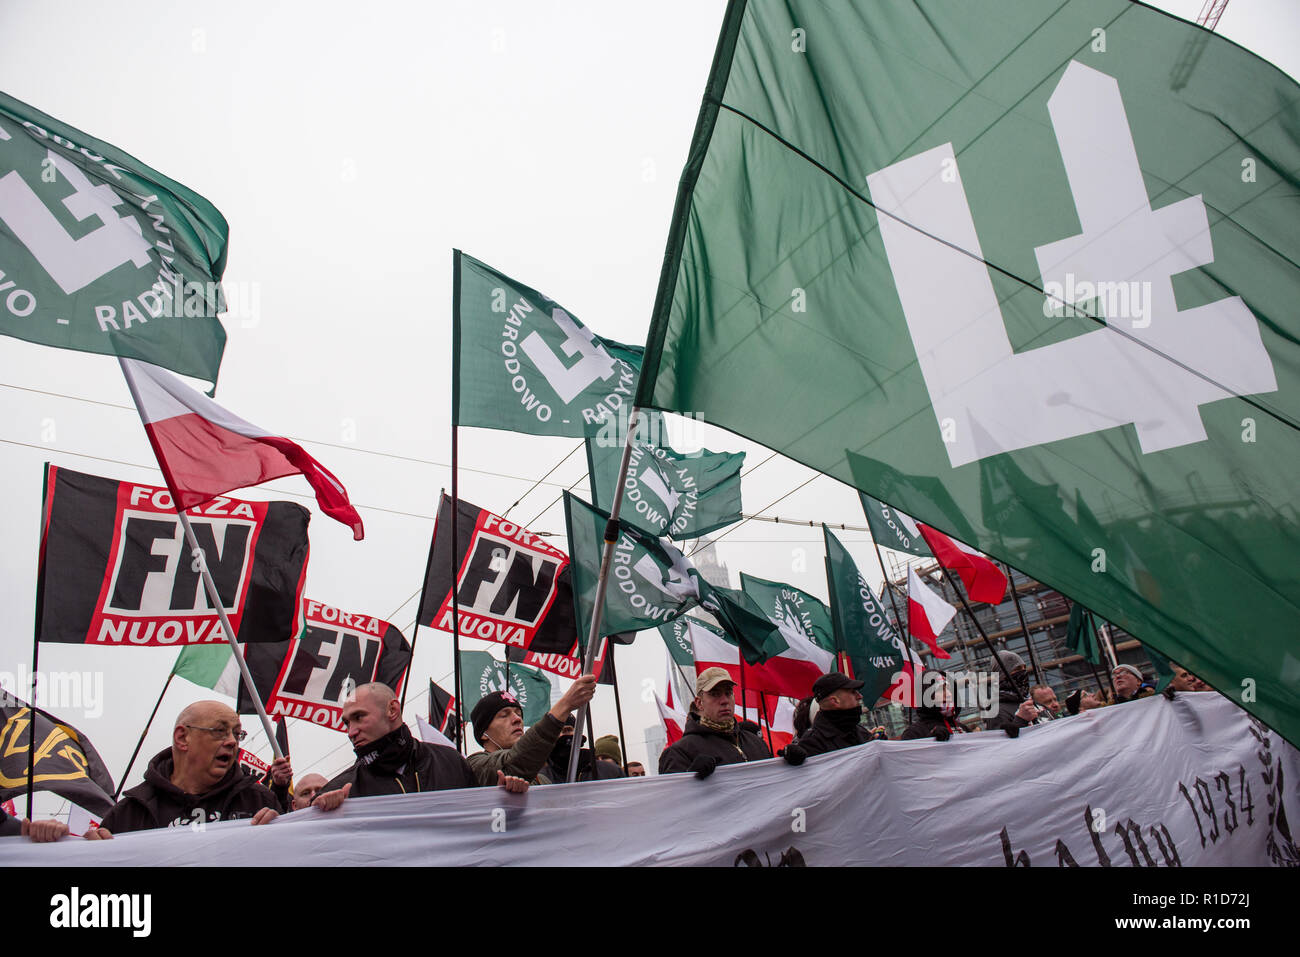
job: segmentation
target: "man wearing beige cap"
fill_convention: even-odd
[[[697,675],[696,696],[681,739],[662,752],[659,763],[659,773],[694,772],[699,779],[707,778],[719,765],[767,759],[771,757],[770,752],[758,736],[738,726],[735,716],[734,683],[726,669],[712,666]]]

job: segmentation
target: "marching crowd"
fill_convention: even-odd
[[[597,678],[584,674],[533,727],[525,728],[521,708],[510,692],[494,692],[479,700],[470,716],[471,731],[483,750],[464,757],[455,748],[416,740],[402,720],[400,704],[391,688],[377,682],[360,686],[344,703],[342,717],[357,760],[331,781],[316,773],[305,774],[293,787],[290,760],[278,757],[271,765],[270,788],[257,781],[238,762],[239,745],[246,735],[234,710],[217,701],[199,701],[185,708],[175,721],[171,746],[151,759],[142,783],[128,790],[86,839],[108,839],[117,833],[239,819],[263,826],[282,814],[313,808],[333,812],[348,798],[474,787],[498,787],[513,793],[566,780],[575,739],[574,712],[592,699]],[[737,718],[734,681],[725,669],[713,667],[698,674],[691,710],[681,738],[661,752],[659,774],[690,772],[703,780],[721,765],[772,758],[757,725]],[[1148,696],[1156,692],[1137,667],[1124,663],[1112,670],[1113,694],[1074,691],[1061,704],[1050,686],[1030,684],[1029,672],[1019,655],[1001,650],[999,666],[1012,682],[1000,690],[997,713],[984,726],[1017,737],[1021,728]],[[863,725],[863,682],[835,672],[821,676],[794,713],[795,737],[778,755],[791,765],[801,765],[809,757],[887,737],[883,729]],[[968,730],[957,719],[956,699],[949,693],[941,706],[917,708],[901,739],[935,738],[941,742]],[[579,746],[578,781],[624,777],[624,765],[616,736],[598,738],[592,750]],[[19,821],[0,812],[0,836],[21,834],[39,843],[68,836],[67,825],[57,820]],[[1212,690],[1187,670],[1175,665],[1175,677],[1165,693]],[[644,766],[629,761],[627,776],[645,776]]]

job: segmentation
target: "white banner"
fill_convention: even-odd
[[[0,861],[7,865],[531,865],[944,865],[1123,866],[1264,865],[1300,862],[1284,820],[1300,822],[1300,760],[1295,749],[1216,693],[1154,697],[1026,729],[1016,740],[994,731],[938,741],[874,742],[788,766],[781,759],[721,768],[703,782],[688,774],[537,787],[520,796],[489,788],[348,800],[338,812],[301,811],[256,828],[245,821],[123,835],[107,843],[68,838],[54,845],[33,845],[21,838],[0,839]]]

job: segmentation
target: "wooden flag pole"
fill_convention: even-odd
[[[1038,684],[1046,684],[1045,679],[1033,649],[1031,637],[1022,611],[1019,604],[1019,597],[1015,584],[1012,570],[1008,563],[1003,562],[1003,566],[1006,570],[1013,597],[1013,601],[1021,627],[1025,637],[1027,650],[1034,673]]]
[[[145,739],[149,731],[172,680],[175,675],[175,663],[172,671],[169,675],[132,753],[125,770],[119,780],[113,796],[114,801],[117,801]]]
[[[618,517],[620,512],[625,482],[629,467],[633,436],[639,416],[639,407],[633,407],[630,412],[627,430],[611,512],[604,533],[602,557],[594,600],[593,612],[584,655],[582,674],[590,674],[593,670],[603,613],[605,596],[614,547],[618,537]],[[567,780],[570,784],[576,780],[578,765],[578,749],[571,749]],[[589,705],[585,704],[579,707],[578,728]]]

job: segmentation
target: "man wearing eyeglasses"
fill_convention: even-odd
[[[143,783],[128,790],[101,822],[101,828],[113,834],[164,827],[202,827],[211,822],[251,818],[252,825],[266,824],[278,816],[279,801],[271,791],[243,772],[237,760],[241,740],[246,736],[237,714],[227,705],[214,701],[198,701],[184,709],[175,722],[171,746],[150,760]],[[286,761],[283,770],[292,773]]]

